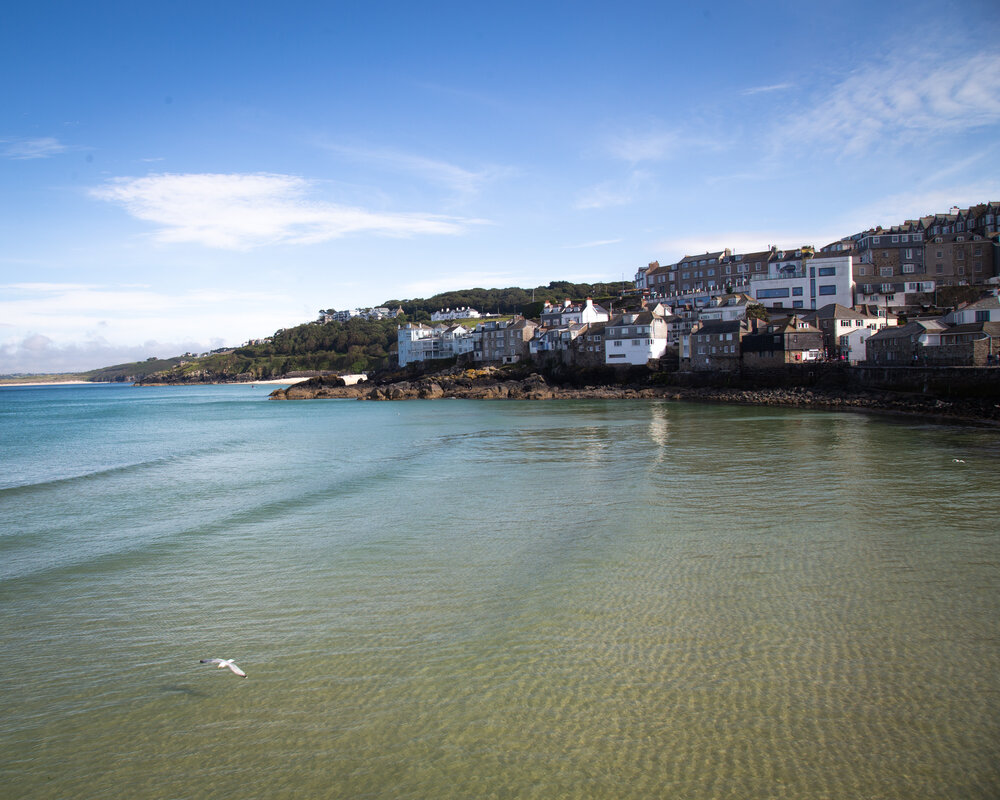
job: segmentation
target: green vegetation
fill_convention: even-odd
[[[143,379],[152,374],[173,368],[182,362],[185,357],[175,357],[167,359],[151,358],[144,361],[128,363],[105,367],[84,373],[80,378],[94,382],[134,382]],[[190,355],[186,358],[194,358]]]
[[[279,331],[263,342],[186,359],[178,359],[166,369],[152,371],[139,379],[145,382],[177,383],[240,380],[250,381],[277,378],[296,372],[330,372],[353,373],[372,371],[387,365],[390,349],[396,344],[397,328],[405,319],[369,321],[356,318],[344,323],[309,323]]]
[[[390,357],[397,340],[397,327],[408,322],[430,322],[430,313],[445,308],[472,307],[481,313],[510,318],[516,314],[537,318],[545,302],[560,303],[567,298],[577,301],[590,296],[597,303],[607,306],[618,302],[623,285],[618,283],[589,284],[555,281],[537,288],[473,289],[448,292],[424,299],[386,301],[383,305],[390,308],[403,307],[405,316],[394,319],[372,321],[356,318],[344,323],[308,323],[280,331],[259,343],[216,351],[200,356],[191,354],[165,359],[151,358],[145,361],[115,365],[75,375],[9,376],[8,382],[84,380],[98,382],[191,383],[265,380],[284,377],[294,373],[349,373],[370,372],[392,368],[395,359]],[[457,321],[472,329],[478,322],[477,318]]]
[[[568,298],[575,300],[591,297],[598,303],[607,302],[620,296],[623,284],[618,282],[590,284],[553,281],[547,285],[529,289],[514,287],[499,289],[486,289],[478,288],[441,293],[425,299],[397,300],[386,301],[382,305],[391,308],[402,307],[409,318],[415,322],[428,321],[432,312],[446,308],[471,307],[484,314],[521,314],[527,317],[537,317],[544,302],[556,303]]]

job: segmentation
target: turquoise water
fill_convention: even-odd
[[[267,401],[267,387],[88,387],[0,388],[0,796],[15,798],[202,798],[214,793],[249,798],[651,798],[992,798],[1000,796],[1000,487],[1000,430],[865,415],[640,401],[475,402]],[[207,657],[235,658],[248,680],[197,663]]]

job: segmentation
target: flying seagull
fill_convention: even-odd
[[[243,678],[247,678],[247,674],[234,663],[234,659],[225,659],[214,658],[212,659],[201,659],[199,663],[209,663],[217,665],[217,668],[227,668],[237,675]]]

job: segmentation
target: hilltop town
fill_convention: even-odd
[[[633,286],[615,301],[619,308],[601,306],[590,298],[545,304],[536,320],[520,316],[491,320],[474,308],[442,309],[433,314],[430,324],[409,322],[398,327],[397,365],[453,358],[465,363],[510,364],[525,360],[580,368],[652,365],[669,369],[721,372],[745,371],[824,362],[893,366],[992,366],[1000,362],[1000,243],[1000,202],[991,202],[853,234],[819,248],[804,245],[737,254],[728,249],[687,256],[672,264],[650,263],[636,271]],[[390,316],[403,309],[377,309]]]

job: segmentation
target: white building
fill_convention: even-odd
[[[564,301],[562,305],[554,305],[546,302],[540,314],[542,327],[554,327],[565,326],[571,323],[579,323],[588,324],[598,322],[607,322],[610,318],[609,312],[600,305],[595,305],[591,298],[587,298],[583,305],[573,303],[568,299]]]
[[[808,248],[791,251],[777,251],[774,258],[769,262],[767,275],[751,278],[749,294],[759,303],[771,309],[815,309],[833,302],[850,308],[854,304],[854,288],[852,255],[842,252],[823,252],[813,255]]]
[[[454,309],[448,308],[439,310],[431,314],[431,321],[449,321],[459,319],[480,319],[483,315],[478,310],[468,307],[460,307]]]
[[[699,319],[703,321],[732,321],[746,318],[747,307],[756,303],[749,295],[742,293],[719,296],[714,301],[700,309]]]
[[[637,313],[626,313],[618,315],[606,325],[604,331],[605,365],[645,365],[650,359],[657,359],[665,354],[667,346],[667,321],[662,317],[646,311]]]
[[[442,325],[432,326],[411,323],[399,328],[397,334],[398,361],[400,368],[414,362],[452,357],[473,351],[475,339],[473,333],[460,325],[446,326]]]
[[[945,323],[956,325],[969,324],[977,322],[1000,322],[1000,300],[995,296],[990,296],[960,307],[946,315],[943,319]]]

